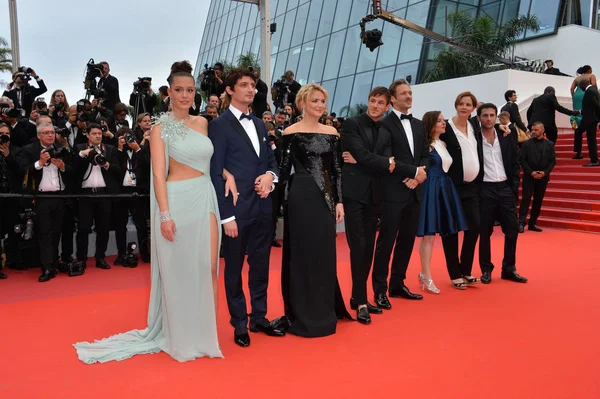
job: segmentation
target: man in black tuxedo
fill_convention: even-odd
[[[377,314],[383,313],[380,308],[367,302],[367,282],[372,264],[377,226],[380,213],[383,176],[392,173],[395,168],[395,162],[392,156],[392,135],[379,123],[385,112],[389,109],[390,95],[388,89],[380,86],[373,89],[369,95],[367,112],[345,120],[341,129],[341,141],[344,159],[342,186],[344,201],[346,238],[349,244],[353,287],[350,307],[357,310],[357,321],[363,324],[371,324],[370,313]]]
[[[383,127],[392,134],[392,153],[395,163],[395,169],[391,175],[384,177],[380,232],[377,240],[372,278],[374,292],[377,305],[385,309],[390,309],[391,305],[386,295],[388,288],[387,282],[390,258],[394,250],[389,288],[389,296],[421,300],[422,296],[411,292],[405,285],[406,272],[413,248],[420,211],[421,183],[426,179],[426,168],[429,162],[429,143],[422,121],[413,117],[408,111],[412,106],[412,91],[409,84],[403,78],[392,83],[389,89],[393,111],[381,121]]]
[[[46,282],[55,277],[57,272],[56,267],[58,260],[58,245],[62,231],[64,208],[64,199],[59,196],[67,189],[65,182],[72,171],[70,152],[66,151],[58,151],[61,149],[55,144],[56,136],[52,123],[41,123],[37,126],[38,136],[38,141],[24,147],[21,160],[21,168],[26,176],[28,192],[57,196],[49,198],[37,198],[35,204],[35,233],[39,247],[42,272],[39,278],[39,282]]]
[[[523,233],[529,207],[533,194],[533,204],[528,226],[528,230],[539,232],[543,230],[538,227],[536,223],[539,216],[543,200],[551,172],[556,163],[554,144],[548,140],[544,139],[544,125],[540,122],[533,122],[531,129],[532,138],[524,143],[520,151],[519,156],[520,164],[523,170],[523,182],[522,197],[519,210],[519,233]]]
[[[18,71],[12,74],[13,81],[9,84],[8,89],[4,91],[3,95],[11,99],[15,109],[23,109],[25,112],[24,118],[28,118],[32,108],[35,98],[46,92],[47,88],[44,82],[33,69],[30,69],[29,73],[36,81],[39,87],[37,88],[30,85],[25,73],[21,71]]]
[[[578,130],[585,130],[587,139],[588,150],[591,162],[582,166],[600,166],[597,148],[597,140],[596,136],[598,123],[600,122],[600,96],[597,88],[591,85],[589,78],[582,78],[579,83],[580,88],[585,91],[582,106],[582,120]],[[575,150],[578,154],[581,153],[582,145],[582,135],[575,132]]]
[[[493,231],[495,219],[498,219],[505,237],[504,244],[504,255],[501,275],[502,279],[524,283],[528,280],[516,273],[516,248],[518,233],[518,224],[515,198],[520,182],[519,176],[518,151],[513,139],[504,135],[495,125],[497,117],[497,107],[493,104],[487,103],[478,108],[478,113],[482,128],[477,134],[481,134],[483,161],[483,178],[480,190],[480,215],[481,223],[479,253],[480,266],[482,271],[481,283],[488,284],[492,281],[491,274],[494,266],[491,260],[491,247],[490,238]]]
[[[529,134],[529,131],[526,127],[522,121],[519,110],[517,103],[516,105],[517,97],[517,92],[513,90],[509,90],[505,92],[504,96],[507,103],[501,108],[501,112],[509,112],[510,122],[524,132]]]
[[[260,71],[256,69],[250,69],[253,73],[254,77],[256,81],[256,89],[257,91],[252,105],[252,109],[255,116],[262,118],[264,112],[267,111],[267,107],[268,87],[266,83],[260,79]]]
[[[99,124],[88,124],[88,143],[75,146],[74,157],[75,169],[74,188],[76,192],[93,196],[97,194],[113,194],[118,193],[123,180],[123,170],[119,163],[118,149],[110,145],[102,144],[103,133]],[[111,214],[111,200],[107,198],[92,198],[79,199],[79,221],[76,241],[77,245],[77,268],[85,270],[88,253],[89,235],[92,231],[93,224],[96,235],[96,267],[103,269],[111,269],[105,259],[105,254],[109,237]],[[103,160],[93,156],[102,154]]]
[[[249,108],[255,97],[255,81],[252,72],[246,69],[234,69],[228,75],[226,81],[226,94],[231,104],[228,110],[208,124],[208,133],[214,147],[214,153],[211,159],[211,178],[216,191],[222,226],[224,230],[225,286],[227,302],[231,318],[230,322],[234,329],[234,343],[245,348],[251,344],[248,332],[248,318],[250,318],[250,332],[262,332],[270,336],[284,336],[285,332],[272,326],[266,318],[270,252],[273,235],[271,192],[278,177],[278,169],[272,149],[267,144],[267,135],[264,123],[258,118],[249,114]],[[242,268],[247,254],[249,268],[249,284],[252,312],[247,314],[246,298],[242,286]],[[225,196],[225,179],[223,173],[224,168],[234,176],[238,192],[237,201],[235,205],[233,199],[235,193]]]
[[[528,125],[531,126],[531,123],[537,121],[542,122],[545,128],[547,138],[555,144],[558,136],[558,131],[555,120],[555,111],[568,115],[573,116],[579,115],[579,111],[570,110],[564,107],[559,104],[555,94],[555,90],[551,85],[545,88],[544,93],[533,100],[530,107],[527,111]]]
[[[109,110],[113,111],[116,104],[121,102],[119,92],[119,84],[118,79],[110,74],[110,67],[108,62],[105,61],[98,63],[104,67],[103,68],[101,77],[98,83],[98,89],[104,89],[106,92],[106,106]]]

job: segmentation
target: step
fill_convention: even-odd
[[[600,201],[587,201],[562,198],[553,198],[545,196],[543,201],[542,208],[543,210],[547,207],[554,208],[558,208],[570,210],[574,210],[593,211],[600,212]],[[520,204],[520,198],[519,201]]]
[[[555,154],[557,159],[571,159],[575,154],[571,147],[571,149],[569,150],[556,150],[555,148]],[[583,149],[582,154],[584,158],[582,159],[589,159],[589,152],[588,152],[586,147],[583,147]]]
[[[549,217],[559,219],[565,219],[582,221],[589,222],[600,223],[600,211],[588,211],[568,209],[549,207],[543,206],[547,204],[542,204],[541,216],[545,217]]]
[[[572,159],[568,158],[570,159],[557,159],[557,165],[563,165],[565,166],[570,165],[574,166],[578,165],[581,166],[590,162],[589,158],[579,159]],[[600,169],[600,167],[595,167],[599,169]]]
[[[564,229],[582,231],[587,232],[600,233],[600,223],[586,222],[574,220],[564,219],[560,219],[548,217],[540,217],[536,223],[541,227],[548,227],[560,229]]]
[[[561,189],[549,188],[546,190],[544,202],[548,198],[571,199],[575,199],[585,201],[600,201],[600,192],[596,191],[585,191],[577,190]],[[518,192],[521,193],[521,187]]]
[[[591,191],[600,193],[600,182],[594,182],[588,181],[584,182],[580,181],[564,181],[551,179],[548,184],[548,188],[557,189],[563,189],[585,191]]]
[[[564,173],[600,173],[600,167],[583,167],[583,162],[581,162],[586,160],[579,160],[581,163],[580,165],[576,165],[562,164],[558,163],[553,170],[553,173],[559,172]]]
[[[577,173],[555,172],[553,171],[550,176],[551,181],[568,181],[589,182],[600,182],[600,173]]]

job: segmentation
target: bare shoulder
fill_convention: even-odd
[[[329,126],[323,125],[320,133],[334,135],[339,136],[339,132],[332,126]]]
[[[198,131],[204,134],[206,134],[207,131],[208,123],[207,119],[202,116],[191,116],[188,120],[189,126]]]
[[[296,125],[298,124],[294,124],[288,127],[284,130],[283,135],[288,135],[296,133],[299,131],[297,126]]]

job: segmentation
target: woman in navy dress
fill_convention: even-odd
[[[421,205],[421,211],[418,225],[417,236],[422,238],[420,245],[421,271],[419,279],[422,290],[436,294],[440,292],[432,280],[430,268],[433,246],[436,234],[444,236],[467,230],[468,224],[464,214],[459,196],[450,178],[446,174],[452,163],[452,158],[446,148],[445,143],[439,140],[440,134],[445,133],[446,123],[440,111],[428,111],[422,118],[429,139],[430,147],[431,162],[427,172],[427,178],[424,184]]]

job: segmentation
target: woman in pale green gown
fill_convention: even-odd
[[[223,357],[218,342],[216,321],[218,257],[221,230],[216,221],[220,220],[216,195],[210,177],[210,161],[213,151],[211,140],[207,136],[207,121],[202,117],[189,116],[188,111],[194,99],[195,88],[191,65],[187,61],[172,64],[169,93],[173,109],[171,113],[162,115],[152,129],[150,142],[151,147],[153,175],[151,191],[151,290],[148,314],[148,327],[142,330],[134,330],[91,343],[84,342],[75,344],[79,359],[86,363],[92,363],[126,359],[138,354],[165,352],[178,361],[186,361],[201,357]]]

